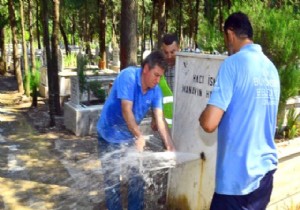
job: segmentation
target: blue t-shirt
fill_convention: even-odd
[[[141,79],[142,69],[135,67],[128,67],[120,72],[113,85],[108,98],[105,103],[99,118],[97,125],[97,131],[99,135],[107,141],[113,143],[123,143],[132,141],[134,137],[128,128],[122,113],[121,100],[128,100],[133,102],[132,110],[137,124],[141,122],[147,113],[150,107],[154,108],[158,108],[162,109],[162,95],[161,90],[157,84],[154,88],[149,89],[145,94],[142,92]]]
[[[276,148],[274,139],[280,90],[280,83],[278,73],[276,68],[270,60],[264,55],[260,46],[256,44],[250,44],[241,48],[239,52],[225,59],[220,68],[214,89],[208,103],[224,110],[224,114],[218,128],[218,139],[216,181],[216,192],[220,194],[233,195],[244,195],[253,191],[259,187],[259,182],[268,171],[276,169],[278,161]]]

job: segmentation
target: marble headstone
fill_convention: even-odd
[[[113,53],[113,60],[112,65],[115,66],[120,66],[120,60],[119,55],[120,51],[118,47],[115,47],[113,50],[112,55]]]
[[[220,64],[224,61],[224,56],[179,52],[176,57],[174,100],[172,136],[176,147],[176,151],[181,152],[188,155],[193,153],[198,158],[193,161],[187,162],[170,171],[169,184],[168,188],[169,194],[169,201],[175,203],[180,196],[186,196],[190,209],[208,209],[214,188],[215,163],[216,159],[216,132],[209,134],[205,132],[199,125],[198,118],[205,107],[209,98],[216,79],[217,74]]]

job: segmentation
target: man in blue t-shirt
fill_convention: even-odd
[[[118,210],[122,209],[122,200],[120,194],[120,163],[125,152],[131,151],[132,147],[138,151],[143,151],[145,144],[145,140],[143,134],[139,128],[140,123],[151,107],[155,117],[158,130],[167,150],[174,151],[174,146],[169,132],[167,123],[164,119],[162,108],[162,93],[160,87],[157,85],[167,66],[164,56],[160,51],[154,51],[146,57],[142,64],[142,68],[134,67],[128,67],[120,72],[113,85],[108,98],[105,103],[99,118],[97,125],[99,152],[102,166],[104,170],[104,175],[106,202],[108,210]],[[143,209],[143,205],[144,181],[135,165],[130,170],[130,174],[128,178],[128,209],[137,210]]]
[[[237,12],[229,16],[225,22],[224,27],[224,35],[225,43],[229,53],[229,57],[224,60],[219,70],[216,82],[207,106],[200,116],[199,121],[203,129],[207,132],[212,132],[218,127],[218,140],[216,174],[216,183],[215,190],[210,209],[213,210],[240,210],[244,209],[253,210],[264,210],[269,203],[272,190],[273,178],[273,174],[277,167],[278,159],[274,139],[279,99],[280,91],[280,83],[278,73],[276,68],[273,64],[263,53],[260,45],[254,44],[252,40],[253,30],[247,15]]]

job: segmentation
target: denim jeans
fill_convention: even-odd
[[[259,188],[250,193],[246,195],[226,195],[214,193],[210,208],[210,210],[221,210],[219,209],[226,210],[265,210],[270,200],[271,195],[273,187],[273,175],[275,172],[275,170],[271,170],[273,171],[270,171],[266,174],[265,175],[260,182],[260,184]]]
[[[127,161],[123,159],[128,149],[134,146],[133,143],[125,143],[121,144],[108,142],[98,135],[98,146],[99,156],[101,161],[101,165],[103,170],[104,181],[105,191],[106,207],[110,210],[122,210],[121,185],[120,177],[121,175],[122,169]],[[128,210],[142,210],[144,206],[144,186],[145,184],[142,176],[139,171],[138,167],[130,166],[128,176]]]

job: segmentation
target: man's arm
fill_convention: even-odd
[[[159,133],[164,143],[167,150],[170,151],[175,151],[175,148],[170,134],[168,126],[165,120],[163,115],[163,111],[161,109],[157,109],[157,108],[153,110],[154,116]]]
[[[151,110],[151,127],[153,131],[158,131],[158,128],[157,127],[155,118],[153,110]]]
[[[129,130],[134,136],[136,139],[136,146],[138,150],[139,151],[143,151],[145,144],[145,140],[142,133],[139,128],[138,124],[136,122],[134,115],[132,111],[133,102],[128,100],[122,100],[121,104],[122,106],[122,114],[125,120]]]
[[[199,121],[200,125],[204,130],[205,131],[209,133],[212,133],[218,126],[224,113],[225,112],[221,109],[215,106],[211,105],[207,105],[203,112],[201,114],[199,118]]]

